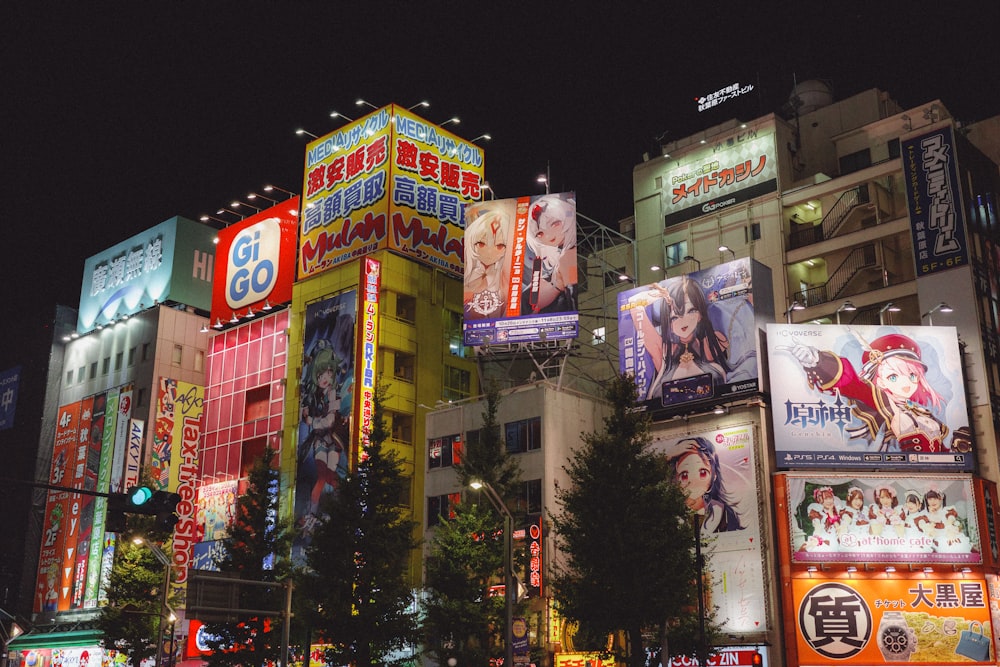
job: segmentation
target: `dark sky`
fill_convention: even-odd
[[[359,96],[376,104],[432,102],[421,114],[434,123],[459,115],[458,134],[468,139],[487,132],[486,176],[501,198],[541,192],[535,180],[549,163],[554,191],[576,190],[580,212],[611,226],[631,212],[631,170],[658,137],[679,138],[710,124],[696,113],[693,98],[735,82],[755,84],[757,93],[731,114],[748,118],[779,109],[796,78],[830,80],[838,99],[874,86],[889,91],[905,108],[938,98],[960,119],[971,121],[1000,114],[995,36],[1000,15],[996,2],[945,3],[857,2],[793,2],[766,9],[703,2],[559,3],[481,2],[204,2],[9,3],[0,40],[0,137],[3,252],[0,274],[8,313],[0,328],[12,326],[28,312],[48,316],[54,302],[77,303],[84,258],[177,214],[196,219],[269,182],[299,192],[305,141],[292,132],[299,126],[321,135],[338,126],[331,109],[355,118],[365,113],[353,103]]]

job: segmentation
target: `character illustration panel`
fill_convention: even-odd
[[[749,259],[741,259],[697,272],[667,279],[647,286],[624,292],[619,295],[619,348],[621,370],[635,376],[641,398],[649,403],[650,409],[706,400],[733,392],[733,388],[745,384],[749,391],[757,390],[756,324],[753,306],[751,273]]]
[[[970,478],[952,475],[944,476],[887,477],[870,475],[848,476],[844,475],[819,476],[787,475],[789,522],[793,563],[857,561],[930,563],[981,563],[980,536]]]
[[[514,253],[514,238],[517,200],[508,199],[490,201],[469,205],[465,210],[464,256],[465,260],[464,285],[464,317],[468,320],[504,317],[508,305],[512,257]]]
[[[293,553],[301,555],[308,544],[319,517],[320,500],[326,494],[335,492],[348,469],[350,459],[351,423],[355,369],[355,325],[357,313],[357,292],[350,291],[307,306],[305,315],[303,357],[300,385],[300,416],[298,435],[295,507],[296,535]]]
[[[838,466],[875,467],[933,467],[972,470],[972,437],[968,418],[956,331],[951,327],[910,327],[770,324],[767,329],[772,398],[775,408],[775,445],[779,467]]]

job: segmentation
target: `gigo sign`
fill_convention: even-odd
[[[277,204],[219,232],[213,291],[211,314],[212,321],[228,322],[234,317],[246,317],[251,311],[257,311],[289,302],[294,277],[299,198],[294,197]]]
[[[280,243],[281,233],[279,218],[269,218],[245,228],[237,234],[229,250],[227,259],[226,292],[226,302],[232,309],[238,309],[266,298],[275,284],[280,258]]]

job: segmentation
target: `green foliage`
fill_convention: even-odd
[[[223,539],[224,556],[216,563],[222,572],[239,572],[239,578],[248,581],[280,582],[288,576],[291,567],[288,559],[292,536],[287,524],[278,520],[278,501],[277,497],[278,473],[271,465],[276,451],[268,447],[261,458],[256,461],[249,472],[247,490],[238,497],[233,519],[227,528],[227,537]],[[233,623],[206,623],[208,644],[213,653],[204,659],[211,667],[232,667],[238,665],[257,665],[280,659],[282,619],[248,615]],[[284,609],[284,591],[277,585],[272,588],[257,586],[243,586],[240,593],[240,608],[257,610]]]
[[[127,656],[129,664],[136,667],[142,660],[156,656],[161,616],[162,587],[164,582],[163,567],[149,549],[142,545],[135,545],[129,540],[119,538],[107,591],[109,604],[102,608],[97,624],[103,635],[102,644],[104,648],[117,650]]]
[[[498,653],[499,633],[491,631],[502,627],[504,617],[504,601],[502,597],[488,597],[489,587],[502,571],[503,553],[502,521],[491,507],[475,504],[461,504],[456,509],[456,517],[436,527],[429,555],[425,561],[427,594],[424,604],[423,628],[425,649],[442,664],[450,657],[455,657],[458,665],[485,665]]]
[[[488,384],[484,393],[485,403],[483,414],[483,424],[479,431],[479,439],[466,442],[461,462],[454,466],[461,486],[466,489],[473,480],[478,480],[489,484],[504,499],[514,498],[520,490],[520,469],[517,460],[507,452],[497,417],[497,413],[501,400],[498,386],[495,381]]]
[[[694,646],[691,624],[678,621],[697,615],[697,574],[691,516],[683,491],[671,480],[665,460],[648,450],[650,442],[648,416],[634,410],[637,397],[635,384],[630,376],[620,375],[607,385],[606,396],[612,407],[603,430],[584,435],[584,446],[574,452],[565,468],[572,484],[556,492],[561,511],[551,518],[558,535],[558,547],[563,560],[552,579],[560,613],[580,624],[580,637],[601,638],[601,645],[576,647],[599,650],[610,634],[625,636],[625,645],[617,650],[617,657],[635,667],[644,664],[643,631],[663,640],[668,620],[675,624],[670,636],[681,646]]]
[[[306,552],[308,569],[302,576],[299,589],[318,640],[333,645],[326,658],[330,664],[349,664],[359,667],[384,664],[416,644],[418,637],[413,594],[407,577],[410,554],[418,545],[414,537],[416,526],[407,507],[399,505],[406,485],[397,454],[384,448],[389,433],[384,424],[383,387],[375,391],[373,425],[369,445],[355,472],[347,475],[336,492],[325,497],[321,509],[326,518],[318,527]]]

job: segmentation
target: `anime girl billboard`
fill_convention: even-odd
[[[690,403],[730,398],[735,394],[751,393],[758,390],[757,330],[750,259],[741,259],[618,294],[620,369],[635,376],[640,395],[649,410],[669,411]]]
[[[577,223],[575,196],[571,192],[482,202],[470,205],[465,209],[464,339],[465,345],[480,345],[488,343],[529,342],[574,338],[578,331]]]
[[[774,408],[775,446],[779,467],[933,468],[972,471],[972,443],[956,331],[953,327],[909,327],[770,324],[767,328],[771,391]]]
[[[325,494],[336,492],[341,480],[347,475],[350,458],[352,400],[354,387],[355,331],[357,292],[350,291],[307,306],[304,325],[303,361],[299,387],[300,415],[298,434],[295,510],[296,537],[293,546],[293,557],[302,557],[320,516],[320,501]]]

